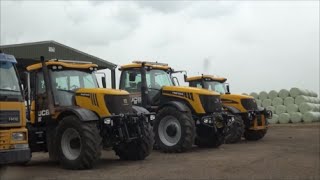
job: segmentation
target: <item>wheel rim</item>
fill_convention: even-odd
[[[63,133],[61,141],[61,147],[63,154],[66,158],[70,160],[74,160],[78,158],[81,152],[81,147],[82,147],[80,135],[76,130],[72,128],[67,128]]]
[[[158,129],[158,134],[161,141],[161,142],[167,146],[173,146],[177,144],[181,138],[181,126],[178,120],[178,119],[173,116],[166,116],[160,121]]]

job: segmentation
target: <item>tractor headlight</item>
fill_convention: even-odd
[[[16,149],[24,149],[29,148],[29,145],[27,144],[15,144],[12,146]]]
[[[104,124],[110,125],[113,124],[111,118],[104,118]]]
[[[150,119],[151,121],[155,120],[156,116],[154,115],[150,115]]]
[[[14,132],[16,133],[12,133],[12,137],[11,137],[13,141],[21,141],[26,140],[26,134],[23,132]]]
[[[212,119],[213,118],[208,117],[204,117],[203,120],[204,123],[207,124],[211,124],[213,122]]]

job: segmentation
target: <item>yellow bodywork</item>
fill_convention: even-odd
[[[99,88],[96,88],[92,89],[81,89],[76,92],[78,94],[89,94],[90,96],[91,97],[81,96],[76,96],[76,105],[83,108],[88,109],[96,113],[101,117],[106,117],[111,115],[106,105],[104,97],[106,95],[111,95],[115,96],[122,95],[126,95],[130,96],[128,92],[123,90],[105,89]],[[93,103],[92,101],[93,98]]]
[[[0,124],[1,129],[0,130],[0,150],[2,150],[13,149],[15,144],[27,144],[28,142],[28,135],[26,127],[26,115],[24,102],[0,102],[0,110],[10,110],[19,111],[20,113],[20,122],[16,124]],[[15,132],[23,132],[25,136],[25,139],[21,141],[13,141],[11,137],[13,133],[17,133]]]
[[[241,101],[241,99],[255,99],[251,96],[236,94],[223,94],[220,96],[223,104],[229,106],[233,107],[237,109],[242,113],[246,113],[248,111],[242,106]],[[262,124],[260,125],[259,126],[257,122],[257,118],[253,121],[253,125],[249,128],[252,130],[258,130],[267,129],[266,120],[264,116],[265,115],[261,115],[261,120]]]
[[[140,63],[132,63],[130,64],[123,65],[118,69],[121,70],[136,68],[141,68],[142,64]],[[145,66],[154,68],[155,69],[167,70],[171,69],[171,67],[164,65],[155,65],[146,63]]]
[[[236,94],[220,94],[221,100],[224,105],[233,107],[237,109],[242,113],[246,113],[247,111],[242,105],[241,100],[244,99],[255,99],[251,96]],[[200,81],[203,79],[205,79],[207,81],[214,81],[222,83],[226,82],[227,79],[223,77],[221,77],[210,75],[202,75],[200,76],[195,76],[189,77],[185,80],[188,82],[196,81]],[[266,119],[264,115],[261,115],[261,120],[262,124],[260,125],[258,125],[258,121],[257,117],[253,122],[253,125],[249,128],[252,130],[260,130],[265,129],[268,127],[266,123]]]
[[[185,80],[188,82],[193,81],[197,81],[202,79],[206,79],[214,81],[222,82],[222,83],[226,81],[227,81],[227,79],[222,77],[219,77],[211,75],[203,75],[199,76],[195,76],[189,77]]]
[[[46,64],[48,66],[55,66],[53,65],[59,66],[59,65],[67,68],[82,69],[89,69],[90,67],[94,68],[98,67],[98,65],[89,63],[88,64],[84,64],[70,63],[58,61],[47,61]],[[40,63],[35,64],[31,65],[26,68],[29,71],[34,71],[42,68],[42,64]]]
[[[190,103],[190,104],[195,112],[199,114],[204,114],[206,113],[201,103],[201,101],[199,95],[219,95],[218,93],[204,89],[195,88],[191,87],[175,86],[164,86],[162,89],[163,93],[161,93],[165,96],[169,96],[181,99],[183,99]],[[176,92],[187,93],[191,93],[193,97],[193,99],[187,98],[189,97],[184,97],[170,93],[168,92]]]

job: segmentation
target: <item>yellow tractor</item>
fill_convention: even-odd
[[[29,161],[31,157],[30,150],[28,144],[28,133],[26,127],[26,121],[25,106],[23,98],[23,91],[21,85],[15,65],[17,62],[14,56],[6,54],[0,52],[0,166],[13,163],[18,164],[23,164]]]
[[[128,160],[142,160],[149,155],[152,149],[154,140],[152,128],[150,122],[155,115],[140,107],[136,106],[132,106],[128,92],[121,90],[99,88],[95,73],[98,66],[89,62],[85,62],[62,60],[54,60],[44,61],[44,57],[41,57],[41,63],[34,64],[27,67],[24,80],[28,91],[26,100],[28,103],[28,118],[31,120],[28,122],[29,144],[32,152],[49,152],[50,159],[57,161],[66,169],[86,169],[91,168],[100,156],[102,147],[107,148],[112,147],[115,152],[121,159]]]
[[[221,99],[223,103],[223,107],[231,113],[235,115],[236,119],[241,118],[244,124],[244,131],[243,135],[245,139],[250,140],[258,140],[264,137],[267,131],[268,127],[268,123],[267,119],[272,117],[272,112],[260,107],[258,107],[256,102],[254,98],[250,96],[234,94],[230,93],[229,85],[226,83],[227,79],[222,77],[219,77],[211,75],[202,75],[200,76],[196,76],[185,78],[186,81],[189,82],[189,86],[192,87],[202,88],[217,92],[221,94]],[[231,138],[233,137],[238,137],[234,135],[231,137],[226,139],[227,142],[232,143],[238,142],[242,138]]]
[[[130,94],[132,103],[143,107],[152,112],[157,113],[156,118],[153,122],[153,128],[155,135],[155,142],[158,148],[165,152],[184,152],[191,148],[194,143],[200,147],[217,147],[224,143],[224,136],[228,128],[228,124],[232,123],[233,117],[222,112],[222,105],[219,94],[208,90],[189,87],[185,87],[175,86],[174,79],[171,75],[176,72],[167,64],[155,62],[134,61],[130,64],[124,65],[119,68],[121,72],[120,85],[120,89],[127,90]]]

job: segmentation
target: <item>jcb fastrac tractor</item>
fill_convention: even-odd
[[[227,124],[233,121],[233,116],[222,113],[222,104],[220,100],[219,94],[203,89],[175,86],[172,74],[176,72],[166,64],[154,62],[147,62],[135,61],[131,64],[121,66],[119,70],[121,71],[120,88],[129,92],[131,97],[132,103],[146,108],[151,112],[157,112],[156,118],[153,122],[153,128],[155,135],[155,143],[163,152],[183,152],[191,148],[194,143],[201,147],[217,147],[224,143],[224,135],[227,129]]]
[[[142,160],[149,155],[152,149],[154,140],[150,119],[154,119],[155,115],[140,107],[132,106],[128,92],[121,90],[99,88],[95,74],[98,65],[85,62],[54,60],[46,61],[41,57],[42,62],[27,67],[26,80],[26,85],[28,87],[28,102],[32,102],[28,106],[28,115],[31,121],[28,123],[29,139],[29,144],[32,152],[48,151],[51,159],[59,162],[64,168],[71,169],[87,169],[92,167],[100,155],[102,146],[105,148],[112,147],[115,152],[121,159],[128,160]]]
[[[231,94],[229,89],[229,85],[225,83],[228,80],[225,78],[209,75],[202,75],[200,76],[189,77],[185,79],[188,82],[190,87],[194,87],[203,88],[217,92],[221,94],[221,99],[223,103],[224,108],[230,112],[230,113],[234,114],[236,119],[242,119],[244,126],[244,131],[243,136],[248,140],[258,140],[264,137],[266,133],[268,128],[268,124],[267,119],[272,117],[272,112],[258,106],[253,97],[244,95]],[[234,135],[229,138],[226,138],[226,141],[230,143],[234,143],[241,140],[241,136]]]
[[[29,161],[31,156],[30,150],[28,144],[28,135],[26,127],[26,115],[25,106],[23,98],[23,93],[17,71],[15,65],[17,62],[14,56],[6,54],[0,52],[0,166],[2,165],[14,163],[19,164],[23,164]]]

